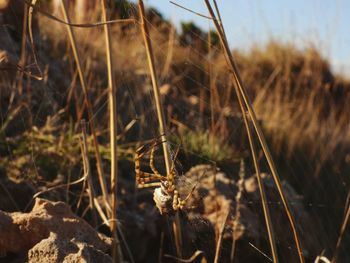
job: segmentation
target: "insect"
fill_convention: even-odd
[[[175,182],[176,172],[174,163],[173,161],[170,173],[165,176],[160,174],[156,168],[154,164],[154,158],[155,150],[157,146],[160,142],[155,141],[151,148],[149,165],[153,173],[141,171],[141,166],[140,161],[148,151],[144,150],[146,145],[141,146],[136,150],[134,159],[135,163],[136,182],[138,188],[156,187],[154,191],[153,198],[161,214],[172,214],[177,211],[183,209],[195,188],[195,185],[188,195],[183,199],[181,198]],[[178,154],[176,152],[175,156]]]

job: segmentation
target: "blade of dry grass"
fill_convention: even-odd
[[[200,13],[193,10],[185,7],[179,4],[172,1],[168,1],[172,4],[187,11],[196,15],[210,20],[211,19],[212,19],[211,17]]]
[[[180,221],[179,214],[180,213],[176,212],[175,217],[175,219],[172,224],[174,235],[176,250],[176,254],[177,252],[178,257],[182,257],[182,241],[181,226]]]
[[[248,121],[246,113],[246,109],[244,106],[242,97],[238,89],[237,85],[235,85],[235,89],[237,96],[239,104],[243,117],[245,128],[247,132],[248,139],[253,161],[257,179],[262,205],[268,235],[271,251],[273,262],[277,263],[279,262],[278,257],[277,248],[272,224],[269,210],[268,205],[268,201],[266,196],[265,189],[261,176],[260,169],[258,161],[258,156],[255,145],[253,136],[250,125]],[[217,11],[218,13],[217,5],[215,5]],[[219,21],[221,21],[221,17],[219,17]],[[220,28],[223,28],[222,24]],[[216,0],[214,3],[216,4]]]
[[[82,158],[83,161],[84,177],[86,177],[87,186],[88,186],[89,203],[89,207],[92,213],[92,217],[94,222],[95,227],[97,224],[97,219],[95,207],[94,205],[95,193],[92,181],[90,164],[88,156],[88,145],[87,140],[86,125],[85,120],[81,120],[82,132],[82,137],[80,141]]]
[[[246,114],[243,114],[244,123],[246,128],[251,151],[257,178],[259,190],[262,204],[264,216],[268,234],[269,240],[273,261],[273,262],[277,263],[279,262],[275,238],[273,230],[273,226],[272,224],[268,206],[268,201],[266,196],[265,189],[261,176],[260,169],[258,162],[258,157],[256,149],[252,135],[250,126],[248,122]],[[246,112],[243,107],[242,100],[241,96],[238,96],[240,105],[242,112]],[[236,89],[236,93],[239,94],[237,90]]]
[[[297,232],[295,220],[293,216],[291,211],[290,206],[285,196],[280,179],[265,138],[260,126],[257,120],[255,113],[240,76],[238,68],[234,60],[229,48],[223,27],[218,21],[210,3],[209,0],[204,0],[210,14],[217,30],[224,53],[227,59],[228,65],[232,71],[234,83],[235,83],[238,89],[239,93],[237,96],[242,96],[244,102],[256,132],[266,158],[270,168],[273,178],[275,182],[291,226],[293,231],[294,238],[300,262],[304,263],[304,259],[299,238]]]
[[[31,76],[38,80],[43,80],[43,75],[40,67],[37,60],[37,55],[35,46],[34,41],[32,29],[32,24],[33,10],[37,0],[32,0],[30,4],[29,2],[30,7],[28,10],[28,31],[31,47],[34,63],[39,73],[39,75],[35,75],[30,72],[29,72]]]
[[[111,162],[111,189],[112,201],[111,230],[113,239],[112,254],[114,261],[118,262],[122,262],[122,256],[119,242],[117,234],[117,178],[118,161],[117,148],[117,118],[116,95],[116,91],[114,71],[112,56],[111,39],[111,35],[110,28],[108,24],[104,24],[105,39],[106,45],[106,54],[108,77],[108,90],[109,104],[110,126],[110,140]],[[107,5],[106,0],[101,0],[102,8],[102,21],[105,22],[107,21]]]
[[[164,111],[162,105],[157,75],[156,73],[155,64],[152,46],[149,32],[146,20],[145,10],[144,5],[142,0],[138,1],[139,12],[141,20],[141,25],[142,33],[146,50],[151,77],[154,97],[156,106],[159,128],[160,138],[162,142],[163,150],[168,181],[173,181],[171,169],[171,165],[170,150],[167,138],[168,133],[165,122]],[[176,213],[175,218],[173,225],[177,255],[180,259],[181,257],[182,244],[181,227],[178,213]]]
[[[260,249],[250,242],[249,241],[249,245],[259,253],[267,259],[272,262],[274,261]]]
[[[91,133],[92,133],[95,151],[96,163],[98,174],[99,181],[103,196],[105,206],[109,214],[110,212],[110,206],[108,202],[108,194],[104,174],[101,156],[98,148],[98,144],[95,127],[93,119],[93,115],[91,103],[88,96],[88,90],[85,78],[83,73],[81,60],[77,48],[77,46],[72,26],[68,25],[66,26],[71,45],[76,64],[82,88],[84,94],[85,102],[88,114]],[[64,19],[68,23],[70,23],[70,20],[68,16],[65,1],[61,1],[61,9]]]
[[[197,250],[190,258],[186,259],[182,259],[175,257],[171,255],[166,254],[164,255],[165,257],[173,259],[179,262],[188,263],[190,263],[197,259],[197,257],[201,256],[202,254],[203,256],[203,251]],[[203,261],[203,260],[202,258],[201,262],[205,262],[207,261]]]
[[[346,211],[341,228],[339,236],[337,241],[335,250],[334,255],[331,262],[334,263],[336,263],[339,255],[341,244],[347,226],[350,218],[350,205],[348,205],[346,209]]]
[[[164,242],[165,236],[164,231],[161,232],[160,241],[159,251],[158,258],[158,263],[162,263],[163,256],[164,252]]]
[[[73,185],[80,183],[85,181],[86,179],[85,175],[75,181],[63,184],[56,185],[46,189],[38,192],[33,195],[32,199],[34,199],[41,195],[41,194],[49,192],[56,189]]]
[[[224,221],[220,230],[218,241],[217,243],[216,250],[215,254],[214,263],[218,263],[220,258],[221,247],[222,243],[223,235],[226,223],[230,213],[230,212],[229,208],[225,217]]]
[[[170,68],[172,60],[174,53],[174,49],[176,34],[176,29],[174,25],[171,25],[170,31],[169,34],[168,47],[166,59],[165,61],[161,75],[161,79],[164,79],[168,75]]]
[[[139,11],[141,19],[141,27],[147,54],[148,62],[149,67],[151,76],[153,90],[156,107],[158,120],[159,120],[159,133],[161,134],[160,139],[162,141],[163,151],[165,162],[167,174],[170,174],[171,168],[171,164],[170,151],[167,140],[167,131],[165,122],[164,111],[162,105],[157,76],[155,66],[154,55],[149,32],[145,16],[145,11],[143,1],[139,0],[138,4],[139,8]]]
[[[26,63],[26,48],[27,34],[28,14],[29,9],[28,4],[24,3],[24,13],[22,27],[23,25],[22,32],[21,48],[20,55],[20,59],[18,63],[18,65],[22,68],[24,68]],[[19,71],[18,73],[17,71],[18,77],[18,82],[17,87],[18,85],[19,94],[22,95],[23,87],[23,79],[24,73],[23,71]]]
[[[135,23],[135,19],[129,18],[131,19],[119,19],[106,21],[102,22],[86,23],[73,23],[62,20],[53,15],[52,15],[40,8],[36,6],[35,5],[36,0],[34,2],[34,0],[31,2],[27,1],[23,1],[31,8],[32,12],[31,10],[32,14],[34,11],[39,13],[52,20],[62,24],[68,25],[74,27],[86,28],[97,27],[108,24],[123,23]]]
[[[208,36],[208,73],[210,93],[210,104],[211,124],[211,138],[214,137],[215,137],[215,131],[214,129],[215,125],[214,106],[214,96],[215,82],[214,84],[212,73],[213,73],[212,64],[212,47],[211,42],[212,42],[210,30],[210,26],[209,25]]]

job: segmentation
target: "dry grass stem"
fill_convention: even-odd
[[[334,263],[336,263],[340,252],[341,245],[345,231],[349,221],[350,217],[350,206],[348,203],[347,206],[346,211],[341,228],[339,236],[337,241],[335,250],[334,255],[331,262]]]
[[[225,228],[226,223],[230,213],[230,210],[228,210],[224,220],[221,228],[219,234],[218,240],[216,246],[216,250],[215,254],[214,263],[218,263],[220,259],[222,241]]]
[[[164,110],[162,104],[159,87],[157,75],[155,67],[154,55],[149,32],[147,24],[144,5],[142,0],[139,0],[138,4],[141,21],[141,28],[147,55],[149,68],[152,82],[153,92],[157,113],[159,127],[160,139],[163,143],[162,144],[167,174],[169,175],[171,171],[171,165],[170,150],[167,139],[167,130],[165,120]]]
[[[164,255],[165,257],[173,259],[179,262],[186,263],[190,263],[194,261],[198,257],[203,254],[203,251],[197,250],[190,258],[186,259],[182,259],[175,257],[171,255],[166,254]],[[201,263],[202,262],[206,262],[206,261],[202,259]]]
[[[235,89],[242,114],[244,123],[248,138],[249,144],[251,151],[253,161],[257,179],[262,204],[264,216],[267,229],[270,246],[273,260],[273,262],[277,263],[279,262],[278,257],[277,248],[272,224],[268,206],[268,201],[266,196],[265,189],[261,176],[260,169],[258,161],[258,156],[255,145],[254,140],[249,122],[248,123],[247,113],[243,103],[242,97],[236,85],[235,84]]]
[[[113,64],[112,55],[111,36],[110,27],[107,23],[107,5],[106,0],[101,0],[102,8],[102,21],[105,22],[104,27],[106,47],[106,56],[108,76],[108,96],[109,100],[110,132],[110,141],[111,163],[111,190],[112,204],[111,225],[111,229],[112,235],[114,242],[112,249],[112,256],[115,262],[122,262],[122,258],[121,251],[117,234],[117,228],[116,224],[117,220],[117,176],[118,166],[117,143],[117,117],[116,94],[116,90]]]
[[[164,110],[162,105],[157,75],[156,73],[154,57],[150,36],[147,24],[144,5],[142,0],[139,0],[138,3],[139,11],[141,22],[141,28],[147,55],[149,68],[151,76],[154,97],[157,113],[159,128],[160,138],[162,142],[163,151],[168,180],[173,180],[170,178],[172,168],[170,154],[170,148],[167,140],[167,136],[168,132],[166,126],[164,114]],[[179,213],[176,213],[174,222],[173,227],[177,252],[177,257],[181,258],[182,243],[181,228],[179,217]]]
[[[90,164],[88,156],[88,145],[87,140],[86,125],[85,120],[81,120],[82,132],[82,136],[80,140],[82,158],[83,162],[84,176],[86,179],[84,182],[84,186],[86,181],[87,183],[88,192],[89,200],[89,207],[92,213],[93,220],[95,225],[97,225],[97,220],[95,208],[94,204],[95,194],[95,193],[92,181]]]
[[[89,119],[90,128],[93,138],[95,151],[96,163],[100,185],[102,192],[105,206],[109,214],[111,210],[108,200],[108,194],[107,190],[106,183],[104,176],[103,166],[101,156],[98,148],[98,144],[93,117],[92,106],[88,94],[88,89],[82,68],[82,64],[77,48],[77,46],[73,30],[71,26],[68,25],[66,26],[71,45],[75,60],[80,80],[84,96]],[[62,1],[60,7],[61,5],[61,9],[64,19],[67,23],[71,23],[67,13],[65,1]]]
[[[31,12],[33,13],[34,11],[39,13],[52,20],[62,24],[67,25],[74,27],[87,28],[97,27],[105,25],[113,24],[117,24],[121,23],[125,24],[130,23],[136,23],[135,19],[120,19],[104,21],[100,22],[90,23],[73,23],[62,20],[51,14],[43,10],[36,6],[35,7],[36,0],[32,0],[31,4],[30,2],[25,0],[24,2],[31,8]]]
[[[268,162],[273,178],[275,182],[283,204],[293,231],[294,238],[296,245],[300,262],[304,263],[304,258],[299,238],[297,231],[296,223],[291,211],[290,206],[285,196],[279,176],[266,141],[265,137],[257,120],[255,113],[240,76],[238,68],[233,58],[233,56],[229,48],[223,28],[219,23],[211,6],[209,0],[204,0],[207,6],[209,12],[212,18],[216,28],[219,35],[220,41],[222,46],[230,68],[232,70],[233,78],[235,84],[239,90],[239,94],[236,96],[242,96],[244,102],[256,132],[264,153]],[[242,114],[246,114],[243,111]]]

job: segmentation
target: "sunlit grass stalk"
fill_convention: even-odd
[[[211,34],[210,25],[209,23],[208,37],[207,41],[208,47],[208,75],[209,81],[208,79],[210,90],[210,104],[211,124],[209,136],[209,145],[212,146],[214,145],[216,136],[215,121],[215,114],[214,110],[215,110],[214,104],[215,88],[215,83],[213,77],[212,56],[213,56],[212,49],[212,41]],[[215,196],[217,196],[216,178],[216,174],[215,172],[213,179],[213,181]],[[216,218],[216,222],[218,218],[218,203],[216,198],[215,200]],[[216,151],[215,147],[212,147],[213,151],[212,150],[212,154],[216,160]],[[220,237],[219,235],[219,239],[220,241]]]
[[[345,208],[346,210],[345,215],[342,223],[340,232],[336,245],[335,251],[331,262],[334,263],[336,263],[340,252],[340,249],[344,234],[350,218],[350,205],[347,201],[346,208]],[[349,202],[349,199],[348,200]]]
[[[208,73],[210,92],[210,100],[211,120],[211,132],[215,138],[215,131],[214,129],[215,125],[214,106],[214,89],[215,87],[212,74],[212,48],[211,41],[212,43],[211,37],[210,28],[209,26],[208,35]]]
[[[211,42],[212,42],[210,30],[210,26],[209,25],[208,36],[208,75],[209,81],[208,79],[210,90],[210,104],[211,124],[209,140],[209,144],[212,145],[214,144],[214,139],[216,134],[215,123],[215,109],[214,104],[215,88],[215,84],[213,80],[213,76],[212,71],[213,71],[212,64],[212,47]],[[216,154],[215,148],[213,151],[213,156],[217,155]]]
[[[162,263],[163,256],[164,252],[164,242],[165,236],[164,231],[161,232],[160,241],[159,250],[158,259],[158,263]]]
[[[105,39],[106,45],[106,55],[108,75],[108,90],[109,104],[110,126],[110,140],[111,162],[111,187],[112,203],[111,226],[111,230],[113,239],[112,252],[112,256],[115,262],[122,262],[122,257],[117,232],[117,171],[118,167],[117,144],[117,118],[116,95],[116,87],[115,83],[113,62],[112,58],[111,37],[110,27],[108,24],[104,24]],[[106,0],[101,0],[102,8],[102,22],[107,22],[107,5]]]
[[[165,79],[169,72],[171,65],[172,59],[174,54],[174,50],[176,34],[176,29],[174,25],[171,25],[170,28],[168,44],[167,54],[166,58],[161,75],[161,79]]]
[[[247,133],[249,143],[251,151],[255,170],[258,183],[259,190],[262,204],[264,216],[268,234],[272,257],[274,263],[279,263],[275,238],[273,230],[273,226],[272,224],[268,206],[268,201],[266,196],[265,189],[261,176],[260,169],[258,161],[258,157],[255,145],[253,136],[251,132],[251,128],[248,121],[242,99],[236,85],[235,85],[237,96],[238,94],[238,99],[241,110],[243,114],[243,118]]]
[[[221,227],[219,235],[218,240],[216,247],[215,257],[214,259],[214,263],[218,263],[220,258],[221,253],[221,249],[223,237],[226,223],[230,213],[230,210],[228,210],[226,214],[225,218]]]
[[[105,206],[109,214],[110,212],[110,207],[108,202],[107,193],[107,189],[104,174],[102,161],[98,147],[98,143],[96,133],[93,117],[92,106],[88,96],[88,90],[86,82],[82,68],[82,64],[77,48],[77,46],[73,30],[70,25],[66,25],[67,30],[71,45],[76,64],[81,84],[84,95],[84,98],[87,110],[89,120],[90,128],[93,138],[94,145],[95,151],[96,164],[100,185],[102,192]],[[62,1],[60,6],[64,19],[66,23],[71,23],[67,12],[65,1]]]
[[[23,28],[22,29],[22,35],[21,48],[20,59],[19,63],[18,63],[20,67],[24,68],[26,63],[26,52],[27,36],[28,16],[29,7],[27,3],[25,1],[24,6],[23,22],[22,24]],[[19,71],[17,72],[18,80],[18,85],[17,83],[19,94],[22,95],[23,89],[23,79],[24,75],[23,71]]]
[[[141,27],[145,45],[151,77],[154,96],[156,107],[157,115],[159,123],[159,130],[161,138],[165,161],[166,169],[168,174],[170,174],[171,168],[171,164],[170,151],[169,146],[167,140],[167,131],[165,122],[163,106],[162,105],[157,76],[155,66],[154,55],[149,32],[145,16],[145,11],[143,1],[139,0],[138,4],[141,20]]]
[[[237,87],[240,94],[241,95],[237,94],[238,96],[242,96],[244,103],[247,108],[250,117],[265,155],[271,171],[273,178],[275,182],[283,204],[291,226],[293,231],[294,238],[300,262],[304,263],[304,257],[302,251],[301,245],[297,231],[295,220],[293,216],[291,211],[290,206],[285,196],[280,179],[265,138],[261,128],[257,120],[255,113],[240,76],[238,68],[234,60],[229,48],[225,34],[223,28],[219,23],[209,1],[210,0],[203,0],[207,6],[208,10],[217,30],[224,53],[227,59],[228,65],[232,71],[234,83],[235,83]]]
[[[82,158],[83,162],[84,176],[86,179],[87,184],[88,188],[89,202],[89,207],[91,211],[93,220],[96,227],[97,223],[96,211],[95,208],[94,201],[96,198],[94,189],[92,181],[90,164],[88,156],[88,145],[87,141],[86,124],[84,120],[81,121],[82,130],[82,134],[80,142]]]
[[[146,50],[151,77],[154,97],[156,108],[159,126],[159,131],[162,142],[163,151],[168,180],[173,180],[170,178],[171,174],[171,166],[170,150],[167,138],[168,135],[165,121],[164,112],[162,104],[156,71],[153,51],[149,32],[147,24],[145,10],[144,5],[142,0],[138,0],[138,4],[140,17],[141,21],[141,25],[142,33]],[[174,223],[173,228],[175,232],[175,240],[177,252],[177,256],[181,259],[181,253],[182,241],[180,223],[178,213],[176,213],[175,219]]]

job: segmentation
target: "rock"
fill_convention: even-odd
[[[223,173],[217,170],[213,166],[207,165],[198,165],[193,167],[187,172],[185,176],[193,185],[198,182],[197,186],[192,196],[189,200],[188,207],[196,207],[193,211],[196,215],[198,213],[202,215],[212,223],[216,229],[220,229],[228,210],[235,207],[235,196],[237,189],[235,182],[231,180]]]
[[[257,180],[255,175],[244,178],[241,202],[237,205],[235,195],[236,197],[238,190],[238,183],[228,177],[222,172],[209,165],[199,165],[190,169],[184,176],[190,181],[199,183],[189,201],[188,207],[193,207],[188,214],[189,221],[202,217],[210,222],[217,234],[220,230],[229,210],[229,215],[224,232],[223,238],[226,245],[227,250],[223,249],[222,253],[229,258],[233,237],[237,242],[236,249],[240,251],[236,253],[239,258],[237,262],[258,262],[259,253],[252,253],[252,247],[248,244],[258,244],[259,248],[265,251],[270,251],[263,212],[262,212],[260,196]],[[289,222],[273,180],[271,176],[267,174],[262,174],[263,183],[264,183],[270,211],[273,226],[276,238],[278,241],[278,248],[283,256],[283,262],[296,262],[291,260],[296,259],[296,251],[292,233]],[[307,234],[313,231],[313,226],[310,215],[307,212],[302,203],[302,199],[291,186],[291,185],[284,181],[282,183],[285,195],[291,206],[303,247],[303,252],[307,259],[318,249],[319,244]],[[257,258],[249,256],[256,254]],[[238,205],[238,214],[236,214],[237,206]]]
[[[73,213],[68,205],[62,202],[52,202],[44,199],[36,198],[34,207],[30,213],[19,213],[21,212],[8,213],[0,211],[0,252],[24,253],[28,251],[28,258],[29,262],[97,262],[97,257],[99,262],[112,262],[110,257],[105,253],[110,247],[111,243],[111,239],[104,236],[96,231],[86,222]]]
[[[86,263],[90,262],[109,263],[113,262],[110,256],[92,246],[85,243],[80,242],[74,239],[70,240],[65,239],[61,239],[55,234],[51,232],[49,238],[45,239],[38,243],[32,248],[28,251],[28,263],[35,263],[58,262],[77,262]]]

